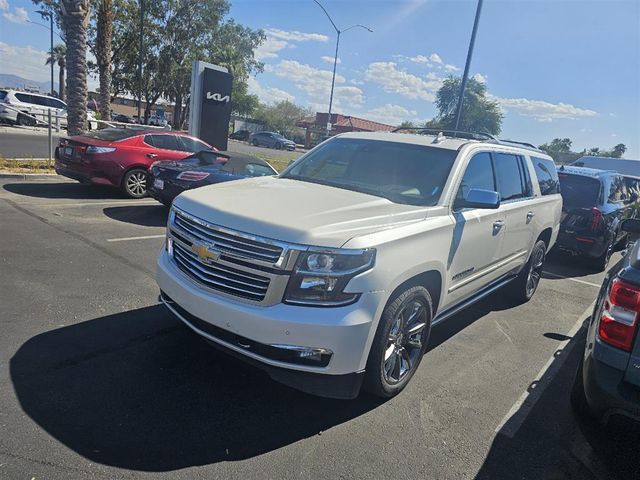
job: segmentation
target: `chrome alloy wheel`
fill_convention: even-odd
[[[403,380],[413,367],[422,351],[423,334],[427,325],[427,312],[426,305],[418,300],[413,300],[405,305],[396,315],[388,335],[388,339],[383,361],[383,371],[384,379],[390,384],[396,384]]]
[[[526,291],[527,297],[531,297],[536,290],[540,280],[542,273],[545,256],[545,252],[543,248],[538,248],[533,252],[530,264],[527,280],[526,287]]]
[[[146,192],[146,173],[139,171],[131,173],[128,177],[126,185],[128,190],[134,195],[139,196],[143,196]]]

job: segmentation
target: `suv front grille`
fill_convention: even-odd
[[[269,288],[270,278],[254,274],[218,263],[212,264],[202,262],[189,246],[179,241],[174,240],[173,247],[173,257],[178,267],[182,271],[196,282],[210,289],[258,302],[263,301]]]
[[[231,256],[249,260],[255,260],[269,264],[276,264],[283,252],[283,248],[277,245],[268,243],[255,239],[255,240],[212,225],[190,216],[188,216],[176,209],[175,211],[174,225],[185,232],[193,238],[205,242],[217,250]]]

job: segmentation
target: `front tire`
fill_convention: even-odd
[[[132,169],[125,174],[122,183],[122,190],[124,194],[130,198],[142,198],[148,195],[146,186],[147,180],[147,172],[143,169]]]
[[[30,117],[22,113],[18,113],[16,121],[17,124],[21,126],[35,126],[36,122]]]
[[[433,306],[431,297],[427,289],[421,286],[414,286],[395,296],[387,305],[383,311],[371,349],[366,369],[364,384],[365,390],[378,397],[389,398],[394,396],[403,390],[417,370],[426,349],[429,337],[433,312]]]
[[[526,303],[532,298],[536,291],[540,281],[546,257],[546,244],[543,240],[538,240],[533,248],[528,262],[509,287],[512,297],[519,303]]]

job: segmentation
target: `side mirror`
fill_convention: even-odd
[[[500,206],[500,197],[498,192],[480,189],[471,189],[465,194],[463,199],[456,202],[456,207],[459,208],[493,209],[498,209]]]
[[[622,230],[629,233],[633,233],[637,234],[640,233],[640,219],[627,219],[622,222],[622,227],[621,225]]]

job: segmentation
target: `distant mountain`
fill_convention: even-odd
[[[42,93],[49,93],[50,89],[50,81],[35,81],[23,78],[17,75],[0,73],[0,87],[8,88],[36,90]],[[58,83],[54,81],[54,88],[57,92]]]

